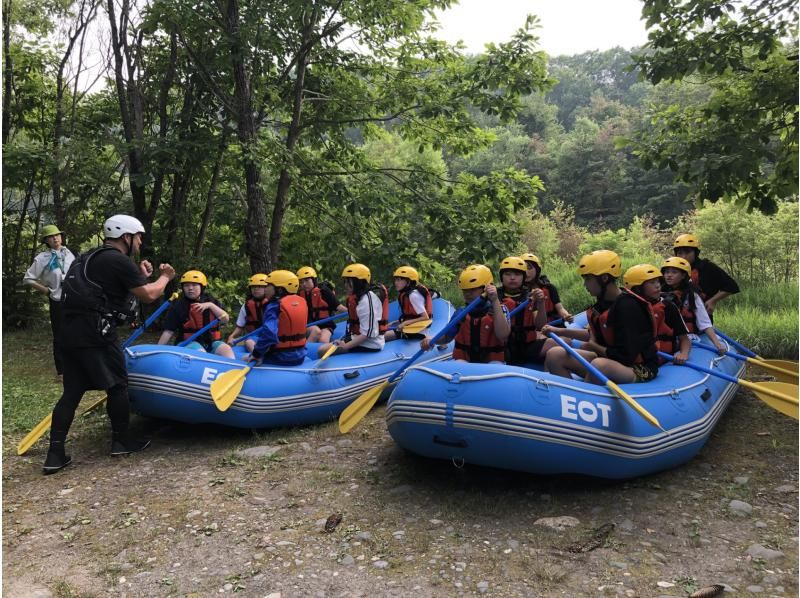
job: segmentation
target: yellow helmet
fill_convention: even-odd
[[[458,284],[461,290],[469,290],[484,286],[493,282],[493,276],[491,270],[484,265],[471,265],[464,269],[460,275]]]
[[[400,277],[409,279],[415,282],[419,282],[420,278],[418,271],[414,268],[410,266],[399,266],[394,272],[393,277]]]
[[[639,286],[650,280],[660,278],[662,272],[657,268],[650,264],[639,264],[629,268],[624,274],[623,278],[625,287],[629,289]]]
[[[312,267],[308,266],[304,266],[297,270],[296,275],[298,279],[311,278],[317,278],[317,273]]]
[[[268,286],[269,282],[266,274],[261,273],[257,273],[249,278],[248,286],[252,287],[255,286]]]
[[[502,260],[500,264],[499,270],[502,275],[503,270],[514,270],[522,272],[524,275],[527,271],[527,267],[524,260],[522,258],[514,256],[509,256]]]
[[[531,253],[527,253],[520,256],[520,258],[526,262],[531,262],[537,265],[540,271],[542,270],[542,266],[541,262],[537,256]]]
[[[607,274],[617,279],[621,272],[621,259],[615,252],[608,250],[598,250],[586,255],[580,259],[577,271],[579,275],[594,275],[599,276],[603,274]]]
[[[369,268],[362,264],[358,263],[354,263],[345,267],[341,274],[342,278],[355,278],[364,280],[369,283],[371,280],[371,274]]]
[[[671,257],[666,259],[661,266],[661,271],[669,267],[674,268],[685,271],[690,277],[691,273],[691,266],[688,261],[682,258],[676,257]]]
[[[190,270],[183,274],[180,280],[180,284],[189,283],[196,283],[201,285],[204,287],[208,287],[208,282],[206,277],[201,271],[195,270]]]
[[[275,270],[268,275],[268,282],[276,287],[285,289],[288,293],[296,293],[299,287],[299,279],[293,272],[286,270]]]
[[[691,234],[683,234],[678,236],[675,240],[673,244],[673,250],[675,250],[682,247],[693,248],[699,251],[701,249],[699,239],[695,235]]]

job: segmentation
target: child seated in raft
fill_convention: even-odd
[[[410,324],[430,320],[432,316],[432,298],[431,291],[419,282],[420,276],[417,270],[410,266],[399,266],[394,273],[394,286],[398,293],[398,301],[401,311],[399,321],[394,330],[388,330],[385,335],[385,340],[389,342],[399,338],[422,338],[425,334],[417,333],[406,333],[402,330]]]
[[[323,283],[318,285],[317,280],[317,272],[311,266],[303,266],[295,273],[300,281],[300,288],[298,295],[306,300],[308,311],[308,323],[328,318],[336,312],[342,312],[347,311],[346,307],[340,304],[333,290]],[[329,342],[337,323],[332,321],[324,324],[307,327],[307,336],[308,342]]]
[[[301,364],[306,358],[306,327],[308,314],[306,302],[296,294],[299,287],[299,280],[294,273],[286,270],[276,270],[267,275],[268,287],[267,294],[271,297],[264,309],[263,322],[257,333],[254,347],[250,356],[245,360],[266,364],[292,366]]]
[[[663,262],[661,269],[665,281],[664,298],[668,301],[674,303],[678,308],[690,334],[705,333],[717,349],[720,355],[725,354],[727,348],[717,336],[714,330],[711,319],[705,307],[699,292],[690,279],[691,273],[691,266],[686,259],[678,257],[671,257]]]
[[[628,269],[623,276],[625,286],[630,292],[642,297],[650,303],[656,330],[656,344],[657,350],[674,355],[674,363],[680,365],[688,360],[691,349],[691,343],[685,323],[678,309],[672,302],[661,300],[661,271],[651,264],[639,264]],[[667,361],[659,357],[659,364],[662,365]]]
[[[388,298],[384,286],[370,286],[371,278],[370,270],[365,265],[356,263],[348,266],[343,270],[342,275],[347,296],[348,326],[345,337],[331,343],[326,343],[319,347],[318,352],[320,358],[332,346],[337,346],[333,355],[350,352],[376,352],[383,349],[385,342],[385,334],[388,324]]]
[[[184,273],[180,280],[183,295],[170,306],[165,319],[164,329],[158,341],[160,345],[168,344],[176,335],[181,341],[187,339],[216,318],[220,321],[194,341],[188,344],[187,348],[227,357],[234,358],[233,349],[221,339],[220,325],[229,322],[229,316],[216,299],[205,292],[208,285],[207,277],[200,271],[192,270]]]
[[[646,382],[656,377],[658,368],[653,321],[649,305],[641,298],[617,286],[616,282],[621,272],[621,260],[615,252],[600,249],[580,259],[578,270],[587,291],[597,299],[591,310],[589,321],[589,340],[583,344],[580,353],[611,380],[618,383]],[[553,374],[569,378],[574,372],[589,382],[598,383],[564,348],[556,347],[547,352],[545,363],[546,369]]]
[[[542,272],[542,267],[541,262],[537,256],[531,253],[526,253],[519,257],[525,261],[526,267],[526,271],[525,284],[529,290],[540,289],[544,292],[545,312],[545,320],[549,322],[560,319],[564,321],[556,326],[560,327],[564,327],[565,323],[573,322],[573,317],[560,301],[560,297],[557,289]]]
[[[249,278],[249,293],[238,314],[235,328],[226,341],[231,347],[242,334],[249,334],[262,325],[264,308],[272,296],[272,288],[268,287],[267,274],[258,273]],[[252,352],[256,342],[251,338],[244,340],[244,347],[248,353]],[[267,288],[270,288],[270,294],[267,296]]]
[[[542,335],[538,331],[546,324],[545,303],[545,294],[541,288],[532,289],[528,294],[528,289],[524,284],[527,268],[525,261],[519,257],[511,256],[504,259],[500,265],[501,287],[498,291],[498,295],[510,313],[526,299],[530,299],[529,305],[513,316],[510,326],[511,330],[506,345],[506,362],[515,365],[522,365],[528,363],[543,363],[548,350],[558,345],[556,342]]]
[[[508,322],[508,308],[499,300],[497,288],[493,284],[492,271],[484,265],[470,265],[459,275],[459,287],[462,291],[465,302],[468,304],[485,293],[486,297],[461,321],[458,329],[439,339],[436,344],[445,345],[455,338],[454,359],[475,363],[504,363],[505,355],[505,344],[510,332],[510,326]],[[419,345],[425,352],[432,348],[431,337],[425,336]]]

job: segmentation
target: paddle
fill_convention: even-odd
[[[557,335],[552,333],[548,333],[548,337],[556,341],[562,347],[586,369],[595,377],[602,381],[612,392],[624,401],[651,424],[665,432],[667,432],[661,425],[657,419],[617,385],[595,367],[567,343]]]
[[[399,332],[410,334],[415,334],[421,332],[431,325],[432,321],[430,319],[426,319],[404,326]],[[393,330],[397,330],[396,326]]]
[[[220,321],[216,317],[207,324],[193,334],[187,339],[183,341],[176,346],[180,347],[184,347],[191,343],[210,329]]]
[[[766,359],[756,354],[719,330],[715,328],[716,333],[722,338],[731,344],[744,354],[756,360],[765,362],[777,367],[797,373],[798,371],[798,363],[793,361],[772,359]]]
[[[222,412],[226,411],[235,400],[241,391],[244,384],[247,373],[252,369],[248,366],[240,369],[230,370],[221,374],[211,383],[210,390],[212,398],[217,408]]]
[[[725,355],[729,356],[741,361],[745,361],[750,364],[772,372],[777,381],[796,385],[798,382],[798,375],[797,371],[791,371],[781,367],[776,366],[764,360],[759,360],[735,353],[726,351]],[[692,344],[700,348],[715,352],[717,352],[714,346],[702,343],[694,340]]]
[[[771,407],[792,418],[798,420],[798,386],[781,382],[752,382],[690,362],[686,362],[682,365],[723,379],[733,383],[738,384],[753,391],[756,396]],[[673,361],[673,356],[663,352],[658,352],[659,356],[669,361]]]
[[[29,449],[51,426],[52,412],[51,412],[21,440],[17,447],[17,455],[24,455]],[[125,340],[122,346],[123,349],[131,345],[169,306],[171,302],[180,296],[180,292],[175,292],[169,299],[165,300],[145,322]],[[91,404],[81,415],[85,415],[94,409],[105,401],[108,397],[104,397]]]
[[[373,407],[385,388],[395,380],[426,351],[422,348],[407,361],[385,381],[379,385],[364,392],[343,411],[339,419],[339,428],[341,433],[346,433],[356,425]],[[449,333],[465,318],[467,314],[483,300],[483,296],[478,296],[468,305],[460,311],[456,313],[448,324],[429,341],[431,346]]]

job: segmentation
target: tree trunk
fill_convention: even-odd
[[[257,129],[254,116],[252,92],[247,71],[245,67],[239,28],[239,11],[238,0],[228,0],[224,17],[226,33],[231,41],[231,61],[234,79],[234,101],[237,114],[237,133],[242,149],[242,163],[245,174],[247,210],[245,225],[246,250],[252,272],[272,271],[273,261],[268,240],[263,190],[261,186],[259,167],[254,158],[252,152],[257,136]]]
[[[5,61],[4,75],[2,127],[2,144],[5,145],[9,138],[11,123],[11,118],[10,111],[12,88],[13,74],[13,63],[10,52],[10,24],[12,9],[12,0],[4,0],[3,5],[3,53]]]
[[[291,180],[287,164],[281,170],[278,180],[270,230],[270,253],[274,261],[278,263],[280,256],[280,249],[282,234],[282,227],[288,204],[288,194],[291,184]],[[293,91],[293,105],[291,121],[289,125],[286,142],[287,160],[291,160],[293,152],[300,134],[300,122],[302,110],[304,79],[308,61],[308,55],[305,51],[299,58],[296,67],[296,76]],[[305,47],[311,27],[307,26],[304,32],[303,48]]]
[[[16,232],[14,244],[11,254],[10,271],[14,271],[19,266],[19,254],[22,232],[27,213],[33,194],[35,179],[35,172],[31,177],[25,193],[25,197]]]
[[[215,163],[208,191],[206,195],[206,201],[200,229],[196,238],[193,255],[198,258],[201,254],[202,250],[213,213],[216,193],[222,163],[228,140],[228,129],[225,128],[221,137],[219,154]]]

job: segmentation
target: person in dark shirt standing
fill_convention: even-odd
[[[740,291],[737,283],[730,275],[712,261],[700,258],[700,241],[694,234],[682,234],[677,237],[673,245],[674,255],[688,261],[692,268],[691,281],[699,290],[707,312],[713,321],[713,313],[719,301]]]
[[[116,334],[116,326],[132,318],[136,300],[149,303],[163,295],[166,285],[175,275],[175,270],[168,264],[160,264],[158,280],[148,283],[147,278],[154,272],[151,264],[145,260],[137,267],[131,258],[139,252],[144,228],[140,221],[128,215],[115,215],[104,221],[104,245],[79,257],[67,274],[63,284],[64,318],[62,333],[64,368],[64,392],[53,410],[49,448],[43,468],[44,475],[55,473],[71,463],[71,457],[65,453],[65,441],[79,402],[87,390],[103,390],[108,394],[107,409],[112,429],[111,455],[123,455],[145,449],[150,443],[132,438],[129,433],[129,404],[127,388],[128,379],[124,356]]]

